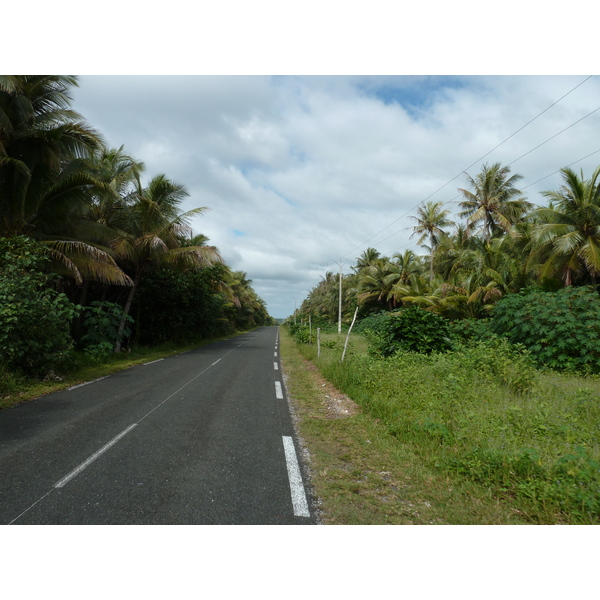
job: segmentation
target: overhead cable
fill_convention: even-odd
[[[358,249],[365,245],[415,210],[457,178],[464,174],[465,171],[469,169],[517,134],[542,115],[594,76],[590,75],[583,80],[570,90],[505,139],[485,154],[476,160],[447,182],[413,207],[404,213],[381,230],[359,245],[341,257],[340,260],[347,257]],[[555,137],[589,116],[600,109],[599,107],[552,137]],[[543,145],[552,138],[550,138],[527,153],[516,159],[513,163]],[[386,240],[396,234],[391,235]]]

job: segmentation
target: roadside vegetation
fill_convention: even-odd
[[[146,178],[144,164],[120,148],[109,148],[99,133],[71,108],[71,89],[78,84],[76,77],[50,75],[0,76],[0,398],[44,382],[60,381],[85,366],[122,362],[110,355],[143,353],[162,344],[182,346],[273,323],[262,300],[256,294],[246,273],[233,271],[224,262],[217,247],[210,245],[207,237],[191,229],[192,218],[205,214],[206,206],[183,211],[180,204],[189,196],[185,186],[160,173]]]
[[[455,212],[442,202],[430,202],[418,208],[412,224],[412,236],[425,252],[419,256],[410,250],[388,257],[369,247],[347,274],[326,273],[286,324],[304,358],[313,362],[323,377],[360,406],[363,415],[395,440],[397,451],[410,454],[436,478],[446,477],[452,488],[469,483],[493,501],[512,510],[510,522],[544,523],[598,523],[600,519],[600,303],[597,280],[600,275],[600,166],[589,177],[564,167],[560,189],[544,191],[538,205],[528,200],[516,186],[522,177],[499,163],[483,166],[475,176],[466,175],[468,187],[460,189]],[[344,339],[336,335],[340,300],[344,331],[358,314],[349,348],[342,363]],[[320,329],[320,357],[317,350],[316,328]],[[460,522],[448,516],[443,522]],[[421,477],[422,492],[428,487]]]
[[[323,498],[325,518],[335,522],[546,523],[590,524],[600,522],[600,378],[538,370],[529,352],[500,338],[464,340],[453,334],[451,350],[423,352],[399,349],[384,357],[373,342],[373,332],[370,344],[364,335],[353,335],[344,362],[340,361],[344,340],[336,334],[322,334],[320,358],[315,343],[282,344],[284,366],[288,369],[295,352],[316,366],[321,376],[359,405],[360,414],[332,422],[324,417],[316,421],[315,409],[300,408],[300,427],[315,461],[317,495]],[[290,373],[292,395],[296,397],[302,381],[315,376],[305,367]],[[340,471],[340,453],[361,455],[362,467]],[[396,473],[397,482],[390,490],[380,473]],[[316,388],[317,404],[326,401]],[[334,490],[341,486],[347,490],[342,495]],[[326,472],[336,479],[328,482]]]

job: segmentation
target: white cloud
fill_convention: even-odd
[[[346,270],[369,244],[389,255],[404,247],[416,248],[409,239],[411,222],[407,215],[425,198],[450,202],[465,183],[462,171],[475,162],[468,172],[475,175],[483,162],[510,163],[596,108],[600,81],[591,79],[482,160],[477,160],[583,80],[582,76],[554,77],[231,77],[86,77],[81,78],[74,106],[116,146],[125,145],[125,150],[147,164],[147,178],[161,172],[186,186],[191,196],[183,207],[208,206],[211,210],[193,222],[196,230],[207,235],[220,250],[232,268],[246,272],[273,316],[286,316],[293,311],[293,299],[301,301],[327,270],[338,271],[335,261],[346,256]],[[600,148],[597,138],[600,111],[514,163],[513,172],[524,174],[523,187]],[[531,201],[541,202],[538,191],[559,185],[561,179],[555,175],[527,189]],[[574,167],[589,172],[600,162],[600,153]]]

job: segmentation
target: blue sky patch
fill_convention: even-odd
[[[367,78],[358,84],[357,88],[367,95],[376,97],[386,105],[397,104],[401,106],[412,115],[418,115],[434,103],[447,89],[462,89],[468,85],[468,80],[462,77],[454,76],[406,76],[396,77],[390,76],[388,77],[379,77]]]

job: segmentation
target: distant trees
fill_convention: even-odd
[[[441,239],[446,235],[445,229],[455,224],[448,219],[449,210],[444,210],[442,202],[429,202],[423,207],[417,208],[417,216],[410,218],[416,221],[416,225],[413,227],[414,231],[413,235],[419,235],[418,244],[422,245],[425,239],[429,239],[430,261],[430,280],[433,281],[434,275],[433,263],[435,251]]]
[[[481,223],[483,240],[488,244],[492,235],[500,230],[506,233],[510,233],[513,227],[532,206],[521,196],[521,191],[514,186],[523,176],[516,174],[509,177],[510,168],[499,163],[489,166],[484,164],[481,171],[473,178],[467,175],[471,190],[458,188],[464,199],[459,203],[463,211],[458,215],[462,218],[467,218],[467,226],[470,231],[477,225]]]
[[[418,209],[414,222],[412,235],[425,250],[425,255],[417,256],[409,250],[391,257],[383,256],[373,247],[365,250],[344,280],[346,290],[343,313],[348,317],[358,303],[362,315],[414,305],[453,319],[485,317],[500,299],[530,286],[553,291],[565,286],[597,284],[600,273],[600,167],[587,179],[567,168],[562,170],[563,184],[560,189],[543,192],[542,197],[548,201],[548,206],[536,206],[525,198],[516,185],[523,176],[510,173],[510,168],[497,163],[483,166],[474,177],[467,175],[468,188],[459,188],[460,195],[458,217],[464,220],[456,223],[450,220],[450,210],[441,202],[430,202]],[[328,316],[333,322],[337,316],[323,308],[323,299],[337,297],[332,274],[328,274],[302,304],[301,313]]]

